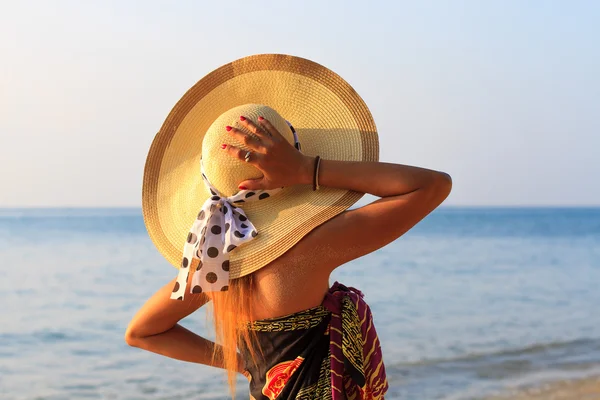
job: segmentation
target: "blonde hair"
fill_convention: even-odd
[[[251,358],[252,362],[256,363],[256,337],[253,331],[249,330],[247,325],[252,319],[252,307],[251,296],[254,283],[252,274],[240,278],[230,280],[228,291],[212,293],[214,327],[216,335],[216,342],[222,346],[216,346],[213,353],[213,361],[221,360],[227,372],[228,383],[233,400],[235,396],[236,386],[236,377],[238,370],[238,348],[242,346],[246,347]]]

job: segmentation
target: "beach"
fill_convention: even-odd
[[[600,399],[600,376],[597,376],[588,378],[572,380],[564,380],[554,381],[541,385],[537,385],[529,388],[517,390],[505,395],[490,397],[486,400],[596,400]]]

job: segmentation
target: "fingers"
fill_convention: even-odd
[[[278,139],[282,138],[281,134],[278,131],[268,120],[262,117],[258,117],[258,123],[260,124],[263,129],[271,135],[271,137]]]
[[[265,181],[264,177],[262,178],[250,180],[246,180],[240,183],[239,185],[239,189],[244,190],[260,190],[265,189]]]
[[[254,190],[265,189],[266,182],[264,176],[262,178],[250,180],[246,180],[240,183],[238,187],[242,190]],[[246,158],[248,151],[239,148],[235,146],[229,145],[224,144],[222,148],[231,156],[238,159],[246,162]],[[247,162],[252,165],[260,169],[259,165],[260,159],[264,155],[254,152],[250,152]]]
[[[264,144],[261,140],[246,133],[234,127],[228,126],[227,125],[226,129],[230,135],[234,137],[237,141],[245,145],[254,151],[260,152],[264,152]]]
[[[223,144],[222,147],[229,155],[242,161],[247,162],[253,166],[258,167],[260,159],[262,156],[262,154],[252,151],[244,150],[232,145]]]
[[[262,140],[270,137],[270,134],[266,132],[249,119],[241,115],[240,120],[240,124],[242,125],[252,133]]]

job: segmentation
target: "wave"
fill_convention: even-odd
[[[600,338],[582,338],[569,341],[560,341],[544,343],[538,343],[519,348],[510,348],[491,352],[473,353],[469,353],[455,357],[425,359],[413,362],[395,363],[391,366],[398,368],[423,367],[435,365],[451,364],[455,365],[462,364],[474,364],[489,361],[523,357],[533,358],[539,356],[551,354],[561,355],[565,356],[569,353],[576,354],[582,351],[587,352],[599,351],[598,352],[600,362]]]

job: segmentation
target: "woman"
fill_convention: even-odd
[[[235,61],[211,73],[190,90],[172,111],[153,143],[146,166],[144,181],[144,216],[151,238],[169,261],[180,267],[178,277],[154,294],[131,321],[125,336],[127,344],[170,357],[227,369],[232,396],[237,372],[249,378],[251,399],[383,399],[387,386],[381,351],[369,309],[358,290],[339,284],[329,285],[329,276],[337,267],[376,250],[397,239],[439,205],[450,193],[451,181],[447,174],[417,167],[377,162],[378,148],[376,129],[366,105],[343,79],[321,65],[296,57],[280,55],[257,55]],[[213,302],[217,345],[180,326],[177,322],[209,302]],[[361,208],[344,211],[366,192],[381,198]]]

